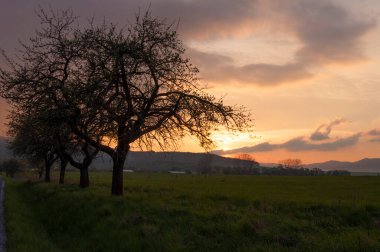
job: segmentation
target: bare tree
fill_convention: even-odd
[[[295,159],[290,158],[286,159],[279,161],[279,166],[280,166],[287,169],[291,168],[294,169],[298,169],[303,168],[303,165],[301,160],[299,159]]]
[[[251,125],[250,116],[243,107],[224,105],[223,99],[217,99],[199,87],[198,70],[184,55],[185,50],[173,26],[146,13],[142,16],[137,16],[134,24],[126,30],[119,30],[116,25],[104,23],[98,27],[92,23],[86,28],[79,28],[74,25],[75,19],[70,11],[59,11],[47,14],[42,10],[40,16],[43,26],[29,45],[24,45],[24,52],[19,63],[8,60],[11,67],[10,71],[0,70],[1,94],[14,104],[31,103],[37,107],[41,104],[49,104],[58,109],[65,119],[66,123],[76,135],[97,149],[110,155],[113,161],[112,194],[120,196],[123,192],[123,169],[127,154],[132,146],[144,149],[151,149],[155,147],[166,149],[176,144],[178,140],[188,134],[197,137],[201,145],[207,149],[213,146],[211,132],[221,126],[232,131],[243,131]]]
[[[246,153],[243,153],[236,156],[237,159],[249,161],[256,162],[255,158],[251,155]]]
[[[259,166],[259,164],[252,155],[246,153],[242,153],[238,155],[237,154],[236,158],[243,161],[246,161],[246,163],[250,164],[251,167],[255,167]]]

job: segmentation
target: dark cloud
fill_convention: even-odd
[[[317,144],[306,141],[303,137],[296,138],[281,144],[272,144],[268,142],[263,143],[253,146],[239,148],[226,151],[218,150],[214,151],[214,153],[223,155],[230,154],[242,153],[261,152],[267,152],[282,149],[289,151],[295,152],[304,151],[334,151],[343,148],[356,145],[361,137],[361,133],[358,133],[351,136],[344,138],[340,138],[330,142],[321,143]]]
[[[119,24],[123,26],[133,21],[135,14],[139,12],[144,13],[149,8],[153,15],[165,19],[169,23],[179,24],[179,33],[185,40],[194,39],[214,39],[222,37],[232,37],[241,33],[240,27],[246,27],[247,32],[251,33],[257,22],[257,0],[238,0],[234,1],[226,0],[123,0],[83,0],[79,1],[75,0],[60,0],[56,1],[46,0],[20,0],[16,1],[8,0],[4,0],[1,5],[0,12],[0,34],[2,38],[8,40],[5,46],[13,46],[17,39],[27,39],[39,25],[38,19],[34,11],[40,7],[46,9],[51,8],[55,9],[70,8],[80,17],[82,21],[92,17],[102,22],[103,18],[109,21]]]
[[[242,67],[232,68],[231,69],[232,74],[235,79],[239,79],[244,82],[249,83],[249,82],[258,84],[259,85],[275,85],[284,83],[289,82],[294,82],[311,78],[314,76],[310,72],[301,65],[296,63],[290,63],[282,65],[268,64],[252,64],[246,65]],[[224,72],[229,71],[226,68]]]
[[[302,65],[292,64],[279,65],[269,64],[250,64],[240,67],[235,66],[232,58],[221,55],[202,52],[190,48],[187,52],[192,61],[196,65],[202,69],[208,69],[201,71],[202,77],[208,80],[217,81],[231,81],[238,80],[247,83],[255,83],[259,85],[275,85],[287,82],[293,82],[313,77],[313,75],[306,70]]]
[[[349,137],[336,139],[335,141],[316,144],[310,143],[301,138],[295,139],[289,141],[284,144],[285,149],[292,151],[318,150],[319,151],[331,151],[346,147],[356,145],[361,135],[360,132]]]
[[[329,134],[330,135],[333,126],[336,126],[347,121],[344,119],[338,119],[336,120],[335,120],[326,125],[327,124],[323,124],[318,127],[314,133],[310,136],[310,140],[316,141],[320,141],[329,139],[330,138]]]
[[[370,131],[367,133],[369,136],[380,136],[380,130],[378,129],[374,129]]]
[[[374,27],[374,20],[358,19],[351,13],[342,7],[330,1],[322,0],[318,1],[306,0],[302,1],[292,1],[288,7],[286,12],[292,23],[292,28],[303,43],[303,47],[297,52],[298,60],[302,62],[315,64],[336,63],[343,63],[355,61],[365,58],[360,47],[360,40],[362,36]]]
[[[378,129],[374,129],[372,130],[367,132],[366,135],[370,137],[372,138],[368,140],[370,141],[368,142],[376,143],[380,142],[380,130]]]
[[[213,39],[223,37],[241,36],[242,30],[240,29],[244,26],[247,32],[254,30],[257,25],[257,13],[259,13],[258,2],[257,0],[238,0],[234,1],[226,0],[193,0],[189,1],[185,0],[164,0],[160,1],[152,2],[152,10],[160,16],[175,18],[180,19],[180,31],[185,38],[196,39]]]

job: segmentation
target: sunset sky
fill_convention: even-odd
[[[231,135],[223,131],[213,133],[217,144],[216,152],[222,154],[250,153],[260,162],[276,162],[285,158],[300,158],[306,163],[334,160],[353,161],[368,157],[380,157],[380,0],[166,0],[141,1],[137,0],[58,0],[52,1],[2,0],[0,4],[0,47],[12,56],[18,47],[18,40],[26,41],[40,25],[34,11],[40,6],[44,8],[71,8],[80,17],[79,22],[85,23],[87,19],[93,16],[100,21],[104,19],[118,24],[122,27],[133,22],[134,13],[145,10],[150,6],[153,15],[165,18],[169,22],[178,22],[178,31],[192,62],[199,67],[202,83],[208,87],[208,92],[218,96],[224,96],[227,104],[245,105],[251,112],[255,127],[250,134]],[[179,150],[197,152],[203,151],[193,139],[185,138]],[[1,101],[0,119],[4,122],[7,112],[6,102]],[[0,135],[5,135],[6,129],[2,126]],[[4,67],[4,59],[0,59],[0,64]]]

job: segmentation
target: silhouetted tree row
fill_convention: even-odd
[[[210,133],[220,127],[233,131],[243,131],[251,126],[250,116],[243,107],[227,106],[223,101],[208,94],[199,87],[198,70],[184,55],[185,50],[173,26],[146,13],[142,16],[137,15],[134,23],[124,30],[120,29],[115,25],[104,22],[100,25],[91,22],[86,26],[80,27],[76,25],[77,20],[71,11],[51,11],[50,13],[40,10],[39,15],[42,26],[28,44],[22,44],[22,54],[14,60],[4,55],[8,63],[8,69],[0,69],[0,93],[13,107],[10,125],[11,145],[16,154],[24,155],[33,159],[45,161],[45,180],[50,181],[49,171],[52,163],[59,157],[61,164],[61,179],[62,183],[66,164],[69,162],[81,171],[81,186],[88,186],[88,166],[99,150],[107,154],[113,159],[112,194],[120,196],[123,192],[123,170],[127,154],[132,147],[150,150],[157,146],[164,149],[177,145],[179,139],[189,134],[195,136],[204,148],[208,149],[214,144]]]

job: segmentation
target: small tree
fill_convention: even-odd
[[[88,168],[99,151],[82,140],[75,137],[65,123],[61,120],[61,116],[55,110],[51,111],[47,110],[43,111],[33,111],[31,109],[26,112],[14,112],[10,118],[8,134],[13,138],[10,142],[10,147],[16,155],[25,157],[37,163],[43,158],[45,162],[45,182],[49,182],[51,165],[58,159],[60,160],[60,172],[59,183],[64,184],[65,171],[68,164],[69,163],[80,170],[80,186],[84,188],[89,186],[89,181]]]
[[[242,160],[247,161],[252,164],[251,165],[251,166],[255,166],[255,167],[259,166],[259,164],[252,155],[245,153],[244,153],[237,155],[236,158]]]
[[[58,158],[56,150],[52,142],[53,136],[50,135],[47,127],[34,117],[28,114],[13,111],[10,117],[10,121],[8,125],[8,134],[11,138],[9,143],[9,147],[16,156],[24,157],[31,160],[35,163],[44,162],[45,174],[44,182],[50,182],[50,171],[53,164]]]
[[[303,165],[301,160],[299,159],[295,159],[290,158],[286,159],[279,161],[279,166],[284,168],[287,169],[299,169],[303,168]]]
[[[155,147],[167,148],[177,143],[179,139],[188,134],[195,136],[204,148],[209,149],[213,144],[211,132],[221,126],[232,131],[241,131],[250,127],[250,117],[242,107],[226,106],[222,99],[218,99],[204,92],[199,86],[198,71],[184,55],[185,50],[173,26],[153,17],[148,12],[143,16],[137,16],[135,23],[126,30],[120,30],[115,25],[103,23],[100,27],[92,24],[82,29],[74,26],[75,19],[70,11],[59,12],[48,15],[41,9],[40,16],[43,27],[31,41],[31,45],[24,45],[24,53],[19,64],[9,60],[10,71],[0,70],[1,94],[12,103],[40,107],[49,104],[58,110],[73,133],[94,147],[110,155],[113,161],[112,194],[120,196],[123,192],[123,169],[127,154],[132,146],[150,150]],[[111,141],[116,147],[110,146]],[[94,128],[97,134],[93,134]]]
[[[2,169],[5,171],[6,175],[13,178],[17,172],[18,173],[22,169],[22,165],[19,160],[14,159],[10,159],[5,161],[0,165],[2,165]]]

